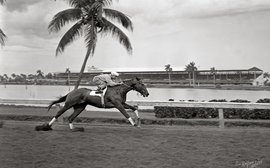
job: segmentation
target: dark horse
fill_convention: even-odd
[[[65,111],[73,107],[74,111],[68,118],[70,129],[73,131],[83,131],[83,128],[74,127],[72,123],[75,118],[85,109],[87,105],[91,105],[100,108],[117,108],[128,120],[133,126],[139,126],[140,116],[139,118],[138,112],[136,107],[126,104],[126,96],[129,91],[134,90],[142,94],[146,98],[149,94],[145,86],[138,77],[129,80],[123,81],[123,84],[116,86],[110,87],[109,85],[104,96],[103,103],[102,102],[101,96],[97,95],[91,95],[90,92],[95,92],[90,89],[82,88],[76,89],[72,91],[65,96],[62,97],[57,100],[52,102],[48,107],[48,112],[53,105],[58,103],[65,102],[64,106],[59,110],[55,116],[51,121],[40,126],[36,126],[36,131],[45,131],[52,130],[51,126],[52,126],[53,122],[57,120],[57,118],[61,116]],[[136,124],[126,111],[125,109],[131,109],[136,114],[137,118]]]

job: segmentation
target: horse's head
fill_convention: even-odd
[[[146,87],[138,77],[131,79],[130,82],[130,87],[131,87],[135,90],[141,94],[145,97],[147,97],[149,95],[148,91]]]

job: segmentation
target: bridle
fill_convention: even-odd
[[[136,84],[131,84],[131,86],[125,83],[126,81],[130,81],[128,80],[125,81],[121,84],[124,85],[132,90],[134,90],[142,94],[144,94],[140,91],[142,90],[137,90],[135,87]]]
[[[131,90],[136,90],[134,87],[130,86],[123,82],[122,85],[124,85],[128,87],[129,88],[131,88]]]

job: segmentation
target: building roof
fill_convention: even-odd
[[[253,67],[247,70],[252,71],[264,71],[256,67]]]

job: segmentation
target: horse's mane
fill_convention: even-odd
[[[128,83],[133,81],[135,79],[139,81],[141,80],[141,79],[137,77],[133,77],[135,78],[127,79],[123,80],[122,82],[127,85],[130,85]],[[119,90],[120,89],[119,85],[115,86],[110,86],[108,87],[113,87]],[[131,85],[130,87],[132,87]],[[131,84],[132,84],[132,83],[131,82]],[[118,87],[117,88],[117,86],[118,86]]]
[[[130,79],[126,79],[122,81],[125,83],[131,81],[135,79],[139,81],[141,81],[141,79],[140,78],[136,76],[136,77]]]

